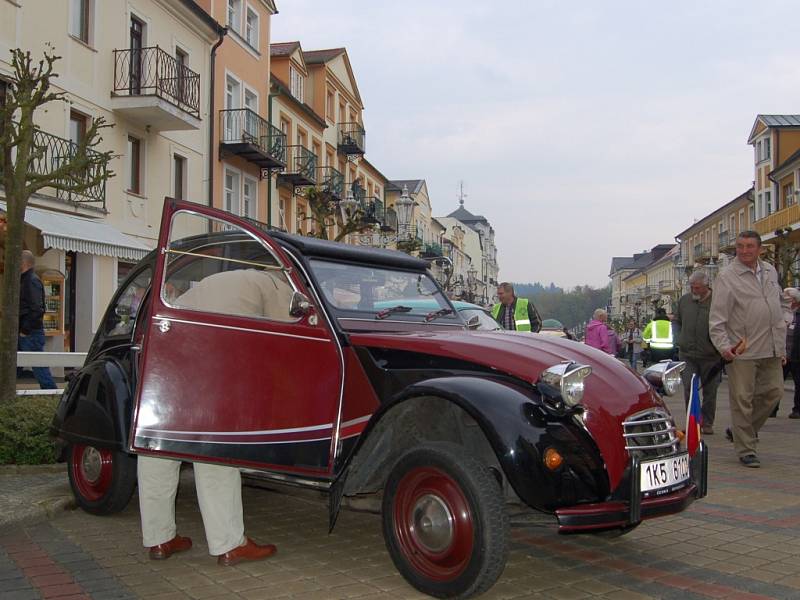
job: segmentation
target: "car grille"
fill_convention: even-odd
[[[674,454],[679,450],[680,441],[677,436],[674,420],[668,412],[662,409],[649,409],[649,410],[632,415],[623,422],[623,426],[626,449],[632,457],[637,456],[641,458],[654,458]]]

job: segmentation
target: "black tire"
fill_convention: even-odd
[[[70,444],[67,453],[67,465],[70,485],[79,507],[90,513],[98,515],[110,515],[123,510],[128,504],[136,486],[137,474],[137,465],[135,457],[119,451],[80,444]]]
[[[509,550],[509,522],[502,491],[490,469],[455,443],[426,443],[409,451],[398,460],[389,476],[384,490],[382,512],[383,534],[388,551],[397,569],[410,584],[423,593],[440,598],[467,598],[483,593],[495,583],[504,570]]]

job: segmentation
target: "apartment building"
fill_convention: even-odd
[[[46,149],[43,160],[30,168],[38,170],[67,156],[86,133],[94,119],[102,117],[115,127],[103,131],[101,150],[115,153],[110,167],[115,177],[81,195],[66,195],[47,188],[32,198],[26,216],[25,246],[37,255],[37,267],[47,278],[47,350],[87,350],[113,292],[134,263],[155,246],[164,196],[174,196],[206,202],[208,170],[209,92],[212,48],[222,34],[221,26],[191,0],[19,0],[0,3],[0,99],[10,76],[10,49],[20,48],[40,57],[48,44],[61,59],[56,64],[55,90],[64,92],[68,102],[55,102],[36,112],[37,142]],[[5,208],[0,188],[0,212]]]
[[[676,255],[675,244],[659,244],[651,249],[626,257],[612,257],[610,273],[612,288],[610,311],[610,317],[617,319],[635,318],[640,322],[651,317],[657,307],[661,305],[661,281],[669,282],[669,278],[665,270],[668,261],[661,261],[672,251]]]
[[[227,26],[227,34],[216,52],[213,74],[213,92],[210,99],[214,124],[209,151],[212,166],[206,180],[213,206],[262,222],[276,223],[277,210],[271,203],[270,183],[278,171],[286,166],[286,136],[269,121],[270,85],[270,21],[277,10],[273,0],[195,0],[211,17]]]
[[[775,180],[772,176],[774,172],[785,167],[786,163],[800,148],[800,115],[765,115],[761,114],[756,117],[747,142],[754,147],[754,201],[753,220],[755,228],[762,236],[767,238],[774,235],[774,231],[780,227],[788,227],[800,220],[790,221],[795,215],[789,215],[785,210],[796,203],[794,191],[799,188],[795,185],[790,188],[781,187],[780,181]],[[770,215],[785,211],[776,218],[769,219]]]

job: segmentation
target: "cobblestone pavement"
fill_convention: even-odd
[[[95,517],[80,511],[65,511],[55,518],[0,528],[0,598],[5,600],[34,598],[155,599],[242,598],[248,600],[276,598],[328,599],[351,598],[422,598],[396,572],[384,548],[378,515],[343,511],[333,535],[327,535],[327,513],[324,498],[307,493],[296,495],[246,487],[244,494],[247,533],[258,541],[277,543],[280,553],[266,562],[220,568],[208,554],[189,471],[184,473],[178,503],[179,531],[195,540],[192,550],[162,562],[149,561],[141,545],[136,499],[123,513],[110,517]],[[710,495],[680,515],[646,522],[625,537],[610,539],[586,536],[560,536],[547,527],[514,528],[512,551],[504,574],[484,599],[515,598],[711,599],[755,600],[765,598],[800,599],[800,421],[786,419],[792,400],[787,391],[778,419],[770,419],[761,434],[761,469],[743,468],[722,433],[729,420],[726,385],[722,383],[716,435],[706,437],[711,449]],[[0,474],[0,499],[18,479],[19,475]],[[682,414],[682,398],[669,401],[676,414]],[[65,475],[50,475],[51,481],[64,486]]]

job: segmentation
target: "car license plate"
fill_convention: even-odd
[[[690,462],[688,452],[672,456],[648,461],[643,461],[640,465],[640,482],[642,494],[651,495],[661,493],[668,493],[682,487],[690,477]]]

